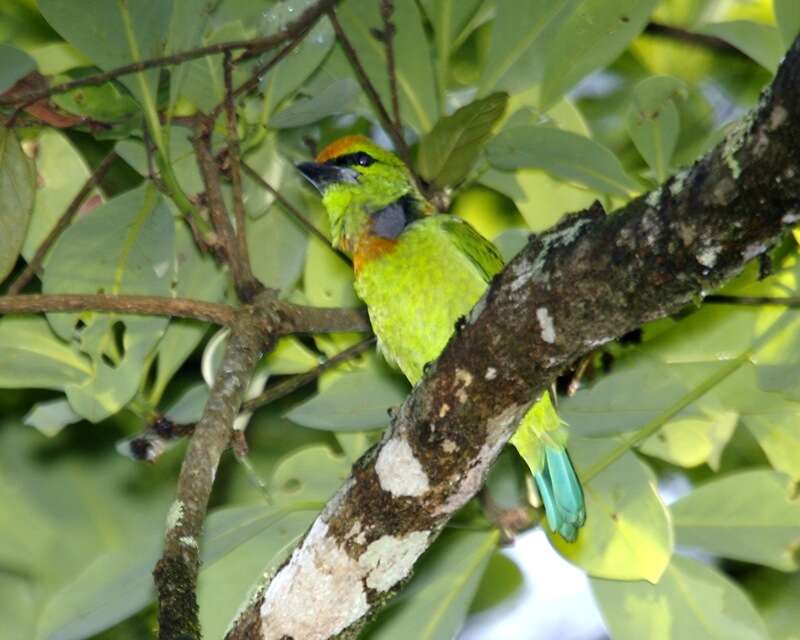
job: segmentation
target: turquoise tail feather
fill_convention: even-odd
[[[561,536],[570,543],[576,539],[578,530],[585,522],[586,514],[584,498],[582,489],[566,449],[559,447],[545,446],[545,463],[542,471],[533,475],[543,503],[550,528]]]

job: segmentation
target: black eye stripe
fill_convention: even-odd
[[[345,167],[356,165],[365,167],[369,166],[375,162],[375,159],[366,152],[353,152],[355,153],[346,154],[329,160],[328,163],[338,166]]]

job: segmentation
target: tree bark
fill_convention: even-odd
[[[356,637],[365,622],[405,583],[418,557],[435,539],[447,520],[480,489],[489,469],[533,399],[543,392],[563,369],[585,353],[647,322],[674,312],[737,274],[748,261],[765,252],[786,229],[800,221],[800,38],[786,56],[771,87],[765,91],[756,109],[711,152],[652,192],[607,216],[599,205],[569,217],[544,234],[535,237],[492,283],[485,296],[457,328],[445,351],[396,414],[381,443],[366,453],[283,566],[250,598],[228,634],[227,639],[310,640]]]

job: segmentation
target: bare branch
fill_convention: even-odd
[[[394,4],[393,0],[381,0],[381,13],[383,20],[383,27],[382,38],[384,42],[386,55],[387,77],[388,77],[391,100],[392,112],[395,126],[402,132],[402,123],[400,115],[400,110],[398,94],[394,50],[394,37],[397,29],[391,19],[394,9]]]
[[[115,152],[111,150],[103,159],[87,180],[42,242],[25,268],[8,288],[8,295],[17,295],[39,272],[45,257],[56,241],[71,223],[85,200],[104,178],[117,156]]]
[[[775,306],[800,307],[800,297],[792,296],[783,297],[761,296],[747,296],[719,295],[718,294],[706,296],[703,300],[704,303],[727,305],[756,306]]]
[[[228,325],[233,321],[235,309],[227,305],[189,299],[154,296],[126,295],[59,294],[28,294],[26,295],[0,296],[0,315],[51,312],[79,312],[90,311],[136,315],[158,315],[193,319],[205,321],[220,325]]]
[[[272,296],[268,291],[256,297],[254,306],[240,309],[232,325],[227,347],[202,417],[191,436],[178,481],[177,494],[168,518],[163,555],[154,569],[154,576],[159,596],[159,636],[162,640],[195,639],[199,640],[201,636],[196,595],[196,588],[199,565],[199,543],[207,507],[220,459],[231,440],[233,422],[240,409],[243,397],[259,359],[274,338],[263,335],[253,317],[257,314],[269,315]]]

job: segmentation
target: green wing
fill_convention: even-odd
[[[442,216],[441,228],[447,233],[449,238],[480,272],[487,283],[500,271],[504,268],[504,262],[499,252],[495,246],[480,234],[468,223],[462,219],[454,216]]]

